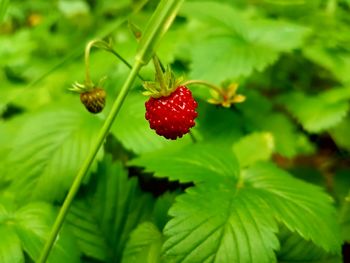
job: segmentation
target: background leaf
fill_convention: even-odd
[[[231,80],[241,76],[246,76],[251,74],[255,70],[261,71],[267,66],[277,60],[280,52],[289,51],[300,46],[308,32],[307,28],[287,22],[257,19],[248,16],[228,5],[215,2],[197,2],[193,3],[186,3],[183,8],[183,14],[187,16],[191,19],[199,19],[205,23],[204,27],[207,33],[207,37],[198,39],[190,48],[193,57],[191,78],[195,78],[204,79],[215,83],[219,83],[227,79]]]
[[[198,182],[216,180],[217,176],[237,177],[238,173],[238,162],[231,152],[229,148],[222,147],[219,145],[194,144],[178,149],[166,149],[139,157],[130,161],[129,164],[139,166],[145,167],[147,172],[154,172],[156,177],[167,177],[171,180],[178,180],[181,182]]]
[[[334,208],[332,206],[332,199],[319,188],[292,177],[287,173],[268,163],[259,163],[254,166],[249,168],[243,172],[244,180],[263,196],[268,203],[271,212],[277,220],[285,224],[287,228],[300,234],[306,240],[311,240],[317,245],[329,252],[338,253],[340,246],[339,226],[336,222],[336,216]],[[322,232],[318,231],[322,228]]]
[[[343,262],[340,256],[327,254],[325,251],[316,246],[311,242],[303,239],[298,235],[289,231],[284,227],[280,227],[279,239],[281,243],[281,250],[277,252],[278,262],[283,263],[283,262],[288,263],[304,262],[317,263],[315,262],[324,263],[339,263]]]
[[[163,242],[162,234],[155,225],[149,222],[144,222],[137,227],[131,234],[128,242],[124,251],[122,263],[136,263],[140,262],[151,263],[157,263],[161,262],[161,246]]]
[[[171,208],[170,213],[174,218],[169,222],[165,228],[164,233],[168,238],[164,245],[165,255],[175,262],[267,262],[276,262],[274,252],[279,246],[278,241],[274,233],[277,232],[277,225],[270,214],[266,212],[260,198],[256,198],[253,191],[246,191],[237,187],[233,178],[221,178],[220,183],[208,185],[201,185],[187,190],[187,193],[177,198],[176,204]]]
[[[95,259],[111,261],[120,261],[122,256],[123,250],[130,233],[138,224],[150,218],[153,206],[153,198],[149,195],[141,192],[138,185],[136,178],[128,179],[128,175],[120,162],[112,162],[111,156],[107,156],[100,164],[96,175],[99,180],[93,193],[87,199],[76,202],[68,218],[68,221],[74,232],[83,253]]]
[[[244,137],[237,142],[233,146],[233,150],[239,161],[241,167],[245,167],[253,164],[258,161],[269,160],[272,154],[274,149],[274,145],[273,136],[269,133],[253,133]]]
[[[283,101],[290,112],[294,115],[307,131],[312,132],[320,132],[326,129],[333,127],[341,121],[346,116],[349,109],[350,88],[339,88],[330,90],[321,93],[316,96],[307,96],[301,93],[290,94],[283,99]]]
[[[20,195],[30,199],[53,200],[58,200],[62,198],[65,192],[69,187],[74,177],[95,139],[98,130],[101,124],[100,119],[82,110],[76,111],[55,107],[39,112],[26,120],[17,134],[15,142],[11,146],[12,150],[6,159],[5,179],[12,181],[11,188],[21,190]],[[102,157],[102,152],[99,153],[98,159]]]
[[[44,203],[32,203],[18,207],[11,199],[5,198],[0,199],[0,230],[3,235],[0,244],[1,257],[0,255],[1,262],[24,262],[24,252],[34,261],[38,259],[47,237],[54,218],[53,208],[49,205]],[[80,262],[80,253],[70,234],[64,229],[60,233],[60,238],[56,243],[52,251],[52,255],[48,261],[52,263],[65,261],[66,262]]]

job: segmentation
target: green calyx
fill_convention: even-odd
[[[92,82],[85,82],[84,84],[76,82],[72,84],[72,87],[67,90],[80,94],[83,93],[88,92],[98,87],[102,87],[106,78],[107,77],[104,77],[100,79],[97,85],[96,85]]]
[[[154,55],[153,60],[156,72],[155,75],[155,81],[145,81],[143,84],[144,88],[147,90],[143,92],[144,95],[154,97],[152,98],[157,98],[169,96],[178,86],[180,86],[183,81],[183,77],[177,78],[176,78],[169,65],[167,68],[164,73],[163,71],[158,58]]]

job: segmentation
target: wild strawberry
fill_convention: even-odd
[[[105,105],[106,98],[106,94],[105,90],[101,88],[96,87],[91,90],[80,93],[80,99],[81,101],[84,105],[87,110],[92,113],[98,113],[102,111]]]
[[[197,103],[193,97],[191,91],[184,86],[179,86],[169,95],[156,98],[152,97],[145,103],[146,111],[145,118],[150,122],[150,128],[155,130],[157,134],[165,137],[165,138],[174,140],[181,137],[190,131],[188,130],[195,125],[195,119],[198,115],[196,111]]]

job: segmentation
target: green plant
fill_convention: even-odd
[[[126,0],[26,1],[0,1],[0,117],[0,263],[35,262],[239,262],[243,263],[286,262],[346,262],[350,239],[349,163],[350,155],[349,127],[350,71],[350,2],[346,0],[310,1],[273,0],[239,1],[152,1]],[[196,123],[190,133],[176,140],[167,140],[152,131],[145,117],[146,94],[155,97],[167,96],[180,85],[188,87],[198,104]],[[78,93],[89,92],[98,86],[106,92],[103,111],[92,115],[80,104]],[[155,68],[149,61],[154,58]]]

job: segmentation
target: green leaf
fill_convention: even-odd
[[[10,222],[1,222],[3,218],[2,219],[0,214],[0,237],[1,235],[0,244],[0,262],[13,263],[23,263],[24,261],[24,257],[22,252],[21,245],[20,241],[15,233],[14,229],[13,229],[5,224],[10,224]]]
[[[303,126],[307,131],[317,133],[335,126],[346,116],[349,109],[350,88],[335,88],[321,93],[316,96],[307,96],[302,93],[293,93],[284,96],[282,100],[285,104],[287,108],[293,115]]]
[[[163,238],[162,234],[159,230],[152,222],[146,222],[141,224],[131,233],[130,238],[124,250],[123,255],[122,263],[137,263],[141,262],[148,263],[161,263],[161,247],[163,242]]]
[[[298,235],[289,231],[284,227],[280,228],[279,238],[281,245],[281,250],[277,252],[278,262],[283,263],[339,263],[343,262],[341,256],[328,254],[323,250],[311,242],[303,239]]]
[[[347,116],[347,118],[343,119],[339,124],[330,130],[330,134],[337,145],[337,146],[342,147],[346,149],[350,150],[350,136],[347,135],[349,135],[350,127],[350,116]]]
[[[196,139],[202,141],[209,141],[212,143],[216,142],[217,143],[229,145],[238,140],[243,134],[242,120],[239,115],[234,112],[230,109],[219,107],[203,102],[199,102],[198,111],[199,116],[196,120],[196,126],[191,131]]]
[[[129,94],[124,103],[116,119],[115,123],[112,127],[112,133],[118,138],[125,148],[130,150],[135,153],[140,154],[160,149],[168,145],[181,144],[187,144],[190,140],[189,136],[186,136],[183,140],[170,141],[156,134],[149,126],[149,124],[145,118],[145,107],[144,105],[147,98],[138,91]]]
[[[260,71],[277,60],[281,52],[289,51],[298,47],[303,43],[303,39],[308,33],[307,28],[294,24],[286,22],[266,19],[257,19],[241,13],[243,11],[236,10],[231,6],[225,4],[213,2],[196,2],[184,4],[183,14],[190,19],[198,19],[204,22],[204,26],[195,29],[194,35],[198,35],[197,32],[204,29],[207,34],[201,34],[198,40],[189,46],[192,53],[193,60],[192,67],[192,77],[219,83],[227,79],[231,80],[241,76],[248,76],[255,70]]]
[[[243,171],[240,179],[222,175],[204,183],[197,183],[195,187],[187,189],[186,194],[179,196],[169,212],[173,217],[165,227],[164,232],[167,239],[163,247],[166,256],[175,262],[276,262],[275,251],[279,249],[279,245],[276,235],[278,231],[277,222],[283,223],[290,231],[296,232],[306,240],[310,240],[321,249],[336,254],[340,252],[341,243],[339,228],[331,198],[319,188],[292,177],[287,173],[268,163],[259,163]]]
[[[69,109],[65,109],[61,106],[48,108],[35,114],[28,116],[19,131],[12,146],[12,150],[6,159],[5,178],[12,181],[11,189],[15,190],[20,190],[19,196],[31,199],[52,200],[58,200],[62,198],[69,187],[75,175],[95,140],[97,132],[101,124],[101,120],[97,117],[93,116],[82,109],[78,110]],[[97,158],[101,158],[102,153],[101,151]]]
[[[306,135],[299,131],[295,125],[285,114],[272,112],[266,112],[265,115],[269,117],[265,118],[261,118],[261,114],[254,114],[254,116],[249,116],[249,119],[245,119],[249,126],[250,123],[254,126],[250,128],[254,131],[265,131],[271,133],[273,137],[275,147],[275,151],[283,156],[290,158],[294,157],[301,154],[308,154],[314,152],[314,148],[309,140]]]
[[[247,131],[254,132],[270,132],[273,136],[276,153],[286,157],[291,158],[301,154],[308,154],[313,152],[314,150],[306,135],[297,129],[296,125],[284,114],[274,111],[272,101],[267,98],[256,91],[250,90],[246,91],[247,100],[239,106],[239,110],[244,114],[244,124]],[[267,116],[262,118],[261,116]]]
[[[284,171],[268,163],[260,163],[243,171],[244,180],[258,193],[265,199],[268,204],[270,212],[277,220],[285,225],[290,231],[295,231],[306,240],[310,240],[317,245],[329,252],[338,253],[340,248],[339,227],[336,221],[336,215],[334,207],[332,207],[332,201],[331,197],[324,193],[322,189],[318,187],[294,178]]]
[[[173,150],[166,149],[143,155],[129,162],[130,165],[143,166],[147,172],[154,172],[156,177],[167,177],[171,180],[178,180],[181,182],[196,182],[216,180],[217,176],[237,177],[239,169],[237,161],[229,147],[225,147],[218,145],[202,144],[198,143]]]
[[[343,83],[346,84],[350,83],[350,77],[348,73],[350,69],[350,56],[349,52],[344,52],[343,50],[339,50],[335,49],[322,47],[322,46],[313,45],[311,46],[306,46],[303,50],[305,57],[329,70],[335,77],[337,79]]]
[[[177,192],[166,192],[166,193],[158,197],[155,203],[152,216],[152,221],[158,229],[163,229],[165,225],[169,220],[170,218],[168,214],[168,211],[174,202],[175,198],[178,194]]]
[[[191,262],[249,262],[270,263],[276,261],[274,253],[279,247],[278,241],[275,234],[278,230],[276,222],[273,219],[272,215],[267,212],[261,197],[249,189],[239,189],[232,178],[221,179],[220,183],[205,185],[200,185],[196,187],[188,189],[187,193],[177,198],[175,205],[170,209],[170,215],[174,217],[165,227],[164,233],[168,238],[165,243],[163,248],[166,256],[175,262],[180,262],[184,263]]]
[[[91,188],[91,194],[84,199],[75,201],[72,209],[67,219],[78,241],[79,246],[84,254],[99,260],[106,260],[109,262],[120,262],[123,250],[131,231],[140,223],[150,218],[153,206],[153,199],[150,195],[142,193],[139,188],[136,177],[129,179],[126,171],[120,162],[112,162],[112,158],[108,155],[99,166],[95,179],[99,179],[96,186],[93,182],[91,187],[96,187],[96,189]]]
[[[241,167],[245,167],[255,163],[255,162],[265,160],[269,160],[274,150],[274,139],[271,133],[265,133],[253,133],[244,137],[234,144],[233,150],[239,161]]]
[[[33,261],[37,260],[44,245],[45,240],[48,236],[54,217],[53,208],[49,205],[44,203],[34,202],[19,207],[11,200],[7,198],[0,198],[0,230],[1,234],[0,249],[0,259],[6,258],[6,260],[0,262],[24,262],[24,251]],[[70,262],[80,262],[79,252],[71,236],[64,227],[60,233],[60,237],[56,243],[52,251],[52,254],[48,261],[49,263]],[[6,250],[6,252],[1,252]]]
[[[107,241],[105,235],[102,231],[99,224],[99,218],[91,215],[91,206],[86,202],[79,200],[74,202],[67,216],[67,221],[69,226],[72,230],[72,232],[76,237],[78,245],[81,251],[87,256],[101,261],[105,261],[107,259],[108,249]]]
[[[8,8],[9,2],[9,0],[0,0],[0,24],[1,24]]]

